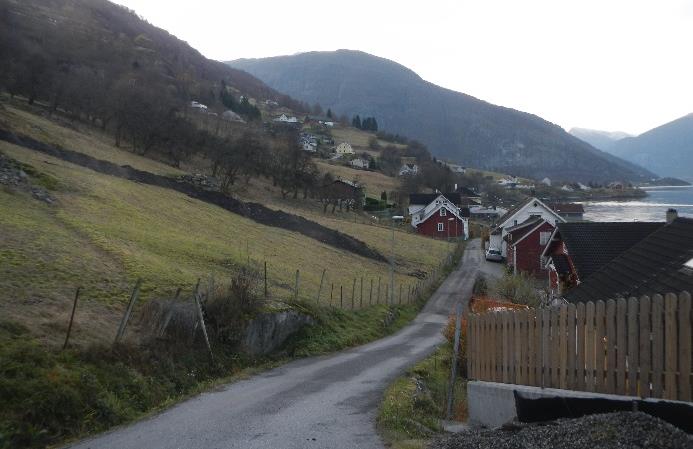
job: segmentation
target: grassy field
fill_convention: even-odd
[[[400,181],[396,178],[388,176],[380,172],[354,169],[346,166],[331,164],[321,161],[317,161],[318,169],[323,173],[330,172],[333,176],[350,181],[357,181],[365,186],[366,195],[379,199],[382,192],[385,191],[389,193],[398,190],[400,186]]]
[[[246,263],[268,263],[270,295],[289,297],[294,286],[296,270],[300,270],[299,297],[313,300],[317,294],[323,269],[326,270],[322,301],[326,300],[334,284],[333,303],[337,303],[340,285],[350,303],[354,278],[358,280],[358,298],[362,276],[367,290],[380,277],[383,281],[389,277],[389,265],[343,251],[298,234],[276,228],[263,226],[219,208],[175,192],[96,173],[45,155],[2,142],[0,151],[55,179],[57,204],[48,205],[31,198],[29,194],[0,189],[0,290],[0,305],[7,317],[25,325],[42,340],[56,344],[64,331],[74,291],[79,284],[83,287],[83,299],[77,312],[75,340],[87,343],[112,337],[124,304],[136,279],[143,278],[143,300],[170,295],[179,287],[189,292],[197,279],[211,276],[222,279],[234,268]],[[9,108],[0,112],[3,125],[38,138],[47,133],[45,140],[97,157],[159,173],[173,173],[176,169],[110,146],[103,136],[83,134],[20,110]],[[447,249],[445,243],[398,231],[396,283],[413,284],[422,272],[429,272],[443,257]],[[319,208],[305,210],[286,203],[267,205],[295,212],[360,239],[386,255],[390,254],[390,231],[386,228],[361,224],[323,215]]]
[[[331,132],[336,144],[343,142],[349,142],[355,150],[373,152],[369,149],[369,145],[372,138],[377,136],[373,133],[350,127],[339,127],[331,130]],[[378,139],[378,145],[383,146],[391,145],[399,148],[405,148],[406,145],[388,142]]]

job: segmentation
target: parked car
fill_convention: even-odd
[[[497,249],[493,248],[489,248],[486,253],[485,257],[487,261],[503,262],[503,257],[501,251]]]

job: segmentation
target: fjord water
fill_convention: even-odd
[[[693,217],[693,186],[677,187],[664,186],[645,188],[649,196],[637,200],[619,201],[597,201],[584,203],[585,212],[584,216],[585,220],[596,221],[664,221],[666,210],[672,207],[678,211],[679,216]]]

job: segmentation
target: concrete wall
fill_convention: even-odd
[[[563,397],[586,398],[601,398],[622,400],[627,399],[641,399],[636,397],[613,395],[557,389],[478,381],[469,381],[467,385],[467,396],[469,412],[469,424],[496,428],[517,418],[513,391],[517,390],[532,399],[539,398]]]

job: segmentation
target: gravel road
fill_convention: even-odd
[[[430,354],[443,340],[441,332],[449,313],[458,301],[467,303],[481,260],[478,239],[469,242],[460,265],[444,282],[414,321],[396,334],[371,343],[332,355],[299,360],[256,376],[195,397],[150,418],[80,442],[70,447],[82,449],[161,449],[296,448],[352,448],[367,449],[384,447],[375,429],[375,418],[384,388],[410,365]]]

